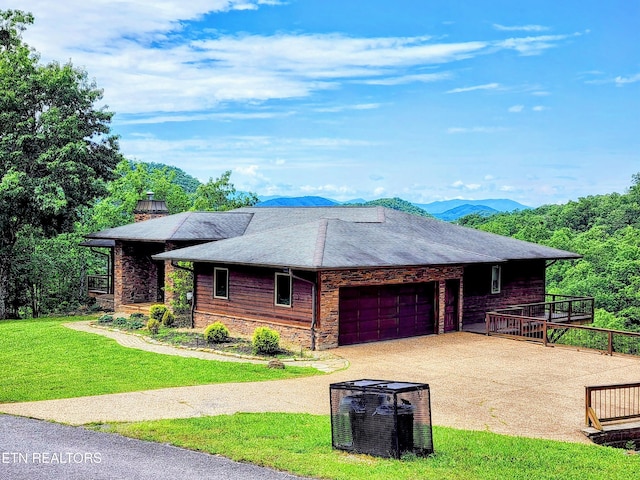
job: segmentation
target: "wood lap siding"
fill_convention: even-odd
[[[502,264],[502,282],[500,294],[491,294],[491,265],[473,265],[465,267],[463,289],[464,287],[463,324],[484,322],[486,312],[511,305],[540,302],[545,300],[545,260],[530,260],[528,261],[513,261]]]
[[[228,299],[213,298],[213,265],[196,264],[197,283],[196,298],[198,311],[239,318],[253,318],[263,320],[268,320],[295,325],[310,325],[312,316],[311,284],[294,279],[293,284],[292,307],[274,306],[274,285],[275,271],[268,269],[254,269],[230,266],[222,266],[229,269],[229,295]]]

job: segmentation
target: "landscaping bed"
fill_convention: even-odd
[[[104,315],[94,322],[93,325],[105,328],[113,328],[133,334],[143,336],[149,341],[191,349],[204,349],[220,353],[260,359],[312,358],[311,352],[300,349],[296,350],[280,345],[278,339],[267,349],[256,348],[255,338],[249,338],[241,336],[233,336],[227,333],[224,339],[214,342],[205,340],[205,333],[191,328],[167,326],[160,324],[155,331],[146,327],[150,319],[140,314],[132,314],[129,318]]]

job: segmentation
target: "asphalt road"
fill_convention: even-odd
[[[141,441],[117,435],[26,418],[0,415],[0,479],[7,480],[116,480],[160,480],[164,479],[213,480],[219,479],[230,480],[290,480],[301,478],[249,464],[238,463],[222,457],[195,452],[167,445]]]

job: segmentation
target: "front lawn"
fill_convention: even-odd
[[[136,438],[175,445],[290,472],[298,475],[339,480],[363,479],[372,480],[462,479],[467,480],[485,479],[534,480],[542,479],[583,480],[627,480],[638,477],[640,470],[640,455],[626,455],[622,450],[592,445],[505,436],[486,432],[466,431],[434,426],[434,455],[426,458],[409,458],[402,460],[384,459],[332,450],[330,420],[328,416],[265,413],[261,414],[241,414],[158,421],[100,425],[93,425],[95,429],[110,431]]]
[[[320,374],[316,369],[289,366],[285,370],[269,369],[262,365],[211,361],[163,355],[122,347],[113,340],[94,334],[75,331],[64,327],[63,323],[89,318],[70,317],[30,320],[0,321],[0,363],[5,367],[0,382],[0,403],[66,398],[193,385],[271,380]]]

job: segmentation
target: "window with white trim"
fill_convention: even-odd
[[[501,289],[501,265],[493,265],[491,269],[491,293],[496,294],[500,293]]]
[[[214,298],[228,299],[229,289],[229,274],[227,268],[214,267]]]
[[[280,306],[285,306],[290,307],[292,304],[292,276],[289,274],[279,273],[275,273],[275,305]]]

